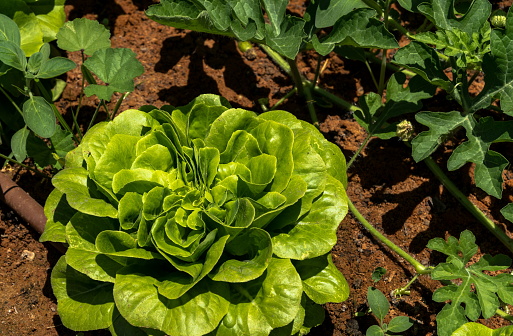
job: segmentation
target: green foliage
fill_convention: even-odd
[[[35,148],[49,150],[47,145],[33,147],[32,145],[39,142],[30,141],[35,136],[46,138],[52,138],[59,128],[56,123],[56,109],[47,99],[35,94],[45,89],[41,81],[59,76],[75,67],[75,63],[67,58],[59,57],[50,58],[50,45],[42,44],[39,49],[28,58],[25,52],[22,48],[23,36],[15,22],[3,14],[0,14],[0,65],[6,70],[1,76],[0,84],[4,95],[13,103],[4,107],[2,114],[13,114],[21,120],[24,126],[16,130],[17,122],[13,122],[6,116],[1,117],[5,124],[2,128],[5,132],[12,132],[10,143],[12,152],[18,161],[23,161],[30,152],[37,152]],[[36,160],[36,165],[45,166],[46,161]],[[58,145],[53,148],[53,152],[64,149]],[[9,77],[13,73],[17,78]],[[33,88],[34,84],[38,85],[37,89]],[[22,107],[20,108],[17,104],[17,100]],[[12,96],[8,92],[12,92]]]
[[[490,276],[482,271],[498,271],[508,269],[511,265],[511,260],[508,256],[500,254],[493,257],[485,254],[479,261],[467,266],[472,257],[478,252],[478,247],[475,243],[475,237],[470,231],[466,230],[460,234],[460,240],[450,236],[447,241],[440,238],[436,238],[429,241],[428,248],[444,253],[448,256],[445,263],[438,264],[431,274],[432,279],[445,281],[460,279],[461,283],[448,282],[445,286],[438,289],[433,293],[433,300],[437,302],[448,302],[437,316],[437,324],[438,334],[442,336],[450,335],[461,326],[469,321],[476,321],[482,315],[485,319],[493,316],[500,305],[501,301],[509,304],[513,304],[513,275],[505,273],[494,276]]]
[[[513,335],[513,326],[507,326],[496,329],[491,329],[481,324],[473,322],[468,322],[463,325],[453,332],[451,336],[472,336],[476,335],[483,336],[509,336]]]
[[[106,28],[97,22],[85,19],[76,19],[66,23],[58,34],[58,44],[60,48],[69,51],[82,51],[85,55],[92,55],[85,60],[81,68],[89,84],[84,91],[87,96],[97,95],[100,99],[109,101],[115,92],[125,93],[134,91],[134,78],[140,75],[144,72],[144,68],[141,63],[137,60],[135,53],[129,49],[123,48],[110,48],[110,33]],[[104,84],[98,84],[92,74],[95,74]]]
[[[409,113],[416,112],[422,108],[421,100],[433,96],[436,88],[424,80],[421,76],[417,76],[409,80],[408,86],[404,87],[403,83],[406,83],[406,76],[402,73],[395,73],[388,82],[387,87],[387,99],[386,103],[382,103],[381,96],[374,93],[370,93],[364,96],[361,102],[361,111],[356,111],[354,115],[359,124],[363,127],[370,133],[383,139],[388,139],[396,136],[396,132],[399,121],[389,122],[390,119]]]
[[[374,282],[376,282],[380,281],[382,277],[386,274],[387,270],[385,268],[381,267],[377,267],[372,273],[371,277]]]
[[[336,230],[347,211],[345,160],[339,148],[326,140],[315,127],[283,111],[274,111],[259,115],[245,110],[231,108],[225,99],[212,95],[202,95],[187,105],[166,111],[155,109],[148,113],[135,110],[125,111],[112,121],[96,124],[85,136],[81,144],[66,157],[66,167],[53,178],[55,188],[45,206],[48,223],[41,240],[65,242],[70,246],[52,273],[52,283],[62,321],[68,327],[78,331],[108,328],[114,334],[160,334],[156,330],[172,335],[236,335],[303,334],[323,321],[324,313],[319,304],[344,301],[348,296],[348,284],[332,262],[330,251],[336,242]]]
[[[12,153],[17,161],[22,161],[29,156],[35,159],[36,165],[40,167],[51,165],[58,169],[62,167],[60,161],[73,146],[71,129],[67,126],[52,102],[57,93],[47,87],[49,81],[76,67],[75,62],[63,57],[50,57],[50,44],[44,44],[27,59],[27,55],[23,48],[23,35],[14,21],[0,13],[0,70],[0,84],[2,92],[10,102],[4,109],[0,117],[3,123],[4,138],[10,139]],[[66,50],[73,51],[81,50],[92,55],[82,65],[83,75],[91,84],[84,89],[89,96],[95,94],[104,100],[109,100],[114,92],[128,93],[134,90],[134,78],[143,73],[143,67],[130,49],[110,49],[109,31],[97,22],[85,19],[78,19],[67,23],[56,35],[58,39],[57,44]],[[104,85],[98,85],[92,73],[97,75]],[[56,117],[61,123],[61,128],[56,124]],[[46,144],[41,138],[50,139]],[[43,1],[39,5],[43,5],[47,2]],[[77,142],[80,138],[74,137]]]
[[[40,0],[36,1],[24,0],[5,0],[0,3],[0,12],[13,20],[19,28],[21,40],[20,46],[26,56],[30,56],[39,51],[44,44],[56,39],[56,34],[63,25],[65,21],[64,4],[65,0]]]
[[[464,15],[457,20],[454,16],[451,1],[439,0],[430,5],[422,4],[419,8],[435,25],[439,29],[434,33],[416,34],[413,42],[399,50],[395,57],[395,61],[411,70],[429,82],[447,91],[462,107],[462,111],[424,112],[417,113],[415,117],[418,122],[430,128],[420,133],[412,142],[412,156],[418,162],[429,156],[454,133],[461,128],[465,129],[466,140],[453,151],[447,165],[448,170],[455,170],[470,162],[475,164],[476,185],[495,198],[502,198],[503,181],[502,172],[510,163],[503,155],[490,149],[492,144],[500,142],[511,142],[513,125],[511,120],[491,117],[482,117],[478,111],[483,108],[488,108],[494,100],[499,99],[502,113],[512,116],[513,105],[510,101],[510,56],[513,47],[512,38],[513,12],[508,13],[505,29],[491,29],[488,19],[492,6],[485,0],[474,2],[464,9]],[[482,69],[485,74],[485,86],[477,97],[472,97],[469,92],[468,72]],[[445,75],[444,68],[452,66],[452,80]]]
[[[375,336],[392,335],[406,331],[413,325],[413,321],[409,318],[405,316],[399,316],[392,318],[388,324],[383,322],[390,309],[390,305],[387,298],[385,296],[381,291],[373,287],[369,287],[367,293],[367,300],[372,314],[378,319],[379,325],[373,325],[367,329],[366,336]]]
[[[181,0],[163,0],[158,4],[150,6],[146,13],[151,19],[163,24],[179,28],[228,36],[243,41],[249,40],[267,45],[283,56],[292,59],[302,50],[313,47],[321,54],[326,55],[337,46],[346,45],[381,48],[397,48],[397,43],[392,34],[386,30],[374,11],[368,8],[359,1],[312,1],[308,7],[304,19],[286,14],[287,0],[272,1],[268,0],[261,1],[255,0],[241,2],[230,0],[201,1]],[[320,28],[332,27],[331,32],[326,36],[320,37],[316,35]],[[267,23],[265,17],[269,18]]]
[[[134,52],[129,49],[121,48],[109,48],[107,49],[101,49],[97,51],[89,58],[84,62],[84,66],[97,75],[106,85],[91,84],[85,88],[86,95],[90,96],[96,94],[100,99],[109,100],[114,92],[130,92],[134,90],[134,78],[142,74],[144,71],[142,64],[138,61]]]
[[[109,31],[97,21],[89,20],[84,18],[80,18],[67,22],[57,34],[58,39],[57,44],[61,49],[69,51],[76,51],[83,50],[86,55],[91,55],[96,51],[102,49],[110,48],[111,44]]]

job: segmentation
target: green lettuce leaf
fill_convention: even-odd
[[[69,247],[54,280],[57,291],[78,282],[103,296],[106,290],[105,306],[90,308],[107,309],[97,327],[108,328],[113,333],[189,335],[262,335],[304,332],[321,323],[324,311],[314,304],[346,300],[349,294],[347,282],[331,261],[330,251],[336,242],[337,227],[347,212],[345,161],[340,149],[327,141],[315,127],[284,111],[275,111],[260,115],[241,109],[232,109],[225,99],[212,95],[202,95],[187,105],[169,111],[154,109],[150,113],[128,109],[112,121],[97,124],[85,135],[81,144],[67,155],[67,167],[52,178],[55,189],[44,208],[49,220],[43,240],[66,242]],[[78,323],[74,309],[84,302],[84,297],[62,294],[58,296],[59,312],[66,326],[83,331],[90,318]]]

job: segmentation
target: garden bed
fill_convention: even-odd
[[[99,20],[111,29],[113,47],[132,48],[145,68],[145,73],[136,79],[136,89],[124,100],[121,110],[152,104],[158,106],[169,104],[177,106],[184,105],[200,94],[211,93],[223,96],[234,106],[260,112],[259,98],[268,98],[273,105],[293,87],[293,82],[257,47],[243,53],[231,39],[166,27],[148,19],[142,11],[154,2],[147,0],[115,0],[89,2],[74,0],[67,2],[66,10],[69,18],[85,17]],[[349,180],[348,195],[360,212],[380,231],[426,266],[440,263],[445,257],[426,248],[427,242],[436,237],[458,236],[466,228],[476,235],[481,254],[510,253],[456,201],[423,163],[415,163],[411,156],[411,150],[399,140],[384,141],[374,138],[348,172]],[[347,279],[351,289],[349,299],[343,303],[325,304],[326,318],[324,324],[312,330],[311,335],[363,335],[368,326],[377,323],[371,315],[356,317],[356,312],[367,312],[366,300],[367,288],[374,285],[371,275],[375,268],[384,267],[388,272],[375,286],[387,295],[392,304],[390,317],[405,315],[413,319],[416,324],[403,335],[433,335],[436,329],[435,316],[444,305],[431,300],[432,293],[440,284],[423,275],[411,288],[411,296],[391,297],[390,292],[405,285],[415,274],[411,266],[373,238],[349,213],[339,227],[337,244],[333,250],[334,263]],[[38,234],[21,221],[10,209],[2,205],[0,221],[0,280],[2,295],[0,302],[0,335],[19,335],[64,336],[77,334],[62,326],[56,311],[56,301],[49,285],[49,273],[61,254],[49,244],[38,243]],[[346,61],[332,53],[326,60],[327,64],[320,78],[320,86],[350,102],[356,102],[359,96],[372,90],[372,82],[365,67],[358,62]],[[351,157],[367,134],[354,120],[350,113],[338,108],[318,108],[318,114],[321,130],[327,138],[340,146],[347,158]],[[42,204],[52,187],[49,181],[43,180],[29,172],[14,168],[7,171],[18,184]],[[484,213],[497,222],[504,223],[498,202],[474,186],[463,191]],[[80,85],[78,69],[67,73],[67,87],[56,105],[65,116],[76,106]],[[473,168],[468,163],[464,168],[448,174],[459,187],[473,186]],[[280,107],[305,120],[309,120],[305,105],[299,98],[291,97]],[[300,72],[312,79],[318,57],[306,52],[299,61]],[[434,111],[445,110],[447,102],[442,97],[436,96],[424,103],[424,110]],[[506,186],[503,197],[513,203],[513,169],[505,173]],[[85,124],[91,116],[96,102],[91,98],[85,102],[79,123]],[[434,159],[444,165],[452,150],[448,145],[434,154]],[[493,318],[481,322],[492,328],[504,325],[503,319]],[[288,10],[299,12],[303,11],[302,1],[292,1]],[[511,143],[500,151],[507,157],[513,157]],[[105,331],[85,332],[85,336],[108,335]],[[78,62],[79,53],[69,53],[69,57]]]

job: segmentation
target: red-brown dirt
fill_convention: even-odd
[[[240,52],[233,40],[164,26],[147,19],[142,11],[154,2],[150,0],[116,0],[88,1],[72,0],[67,2],[66,10],[69,18],[86,17],[105,23],[111,30],[113,47],[131,48],[145,67],[145,73],[136,79],[136,89],[123,103],[121,110],[147,105],[184,105],[201,93],[214,93],[226,97],[233,106],[259,111],[258,98],[268,98],[272,106],[293,87],[291,80],[257,47],[245,53]],[[361,212],[378,230],[425,265],[436,265],[444,257],[425,248],[430,238],[457,235],[466,228],[476,235],[481,253],[509,253],[506,249],[453,198],[423,163],[414,163],[409,148],[397,139],[385,141],[374,138],[349,170],[348,195]],[[350,283],[351,293],[347,302],[326,305],[326,319],[324,324],[312,330],[311,335],[364,335],[367,328],[377,322],[369,315],[356,317],[355,312],[367,312],[366,295],[368,286],[375,286],[385,293],[392,303],[390,317],[404,315],[411,317],[417,323],[403,335],[435,335],[435,315],[444,305],[431,301],[431,295],[440,284],[423,275],[411,288],[411,295],[395,298],[390,296],[391,291],[405,285],[414,275],[413,268],[371,236],[349,213],[338,230],[338,242],[333,251],[334,262]],[[0,207],[0,335],[69,336],[78,334],[63,327],[56,311],[56,301],[50,288],[49,273],[60,255],[52,246],[38,242],[38,235],[5,206]],[[366,68],[361,64],[343,59],[332,53],[326,60],[327,66],[321,76],[319,85],[350,102],[356,102],[362,94],[373,90],[373,84]],[[349,112],[334,107],[317,109],[322,130],[327,138],[340,146],[347,158],[351,157],[366,135]],[[513,170],[506,174],[506,191],[502,202],[491,198],[473,186],[473,168],[469,165],[449,175],[475,204],[498,223],[506,223],[499,211],[506,200],[513,201]],[[25,171],[13,170],[9,174],[42,204],[52,185]],[[66,115],[77,106],[81,75],[77,69],[67,74],[67,86],[57,106]],[[313,53],[306,53],[298,58],[300,70],[311,79],[318,59]],[[281,108],[309,121],[304,103],[293,96]],[[87,125],[96,104],[95,100],[86,98],[79,123]],[[424,109],[436,111],[448,108],[444,96],[437,96],[424,104]],[[443,167],[452,150],[447,145],[436,153],[435,158]],[[370,275],[376,267],[384,267],[388,271],[382,280],[374,284]],[[494,318],[482,322],[491,327],[506,325],[502,319]],[[303,1],[291,1],[289,10],[301,13]],[[109,335],[104,331],[83,332],[84,336]],[[78,63],[80,58],[77,53],[69,53],[69,57]],[[513,147],[504,146],[505,153],[512,157]]]

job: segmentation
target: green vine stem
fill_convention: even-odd
[[[2,158],[8,161],[18,165],[32,171],[38,175],[45,178],[50,178],[52,177],[48,176],[45,174],[34,168],[24,164],[18,161],[11,158],[0,153],[0,158]]]
[[[410,295],[411,293],[409,289],[414,282],[418,279],[419,275],[420,274],[416,274],[406,285],[401,288],[396,289],[392,291],[392,295],[398,297],[399,297],[403,295]]]
[[[465,196],[441,169],[435,161],[430,157],[423,160],[428,167],[450,193],[481,223],[513,253],[513,240],[500,228],[491,220]]]
[[[315,87],[315,82],[310,84],[309,83],[305,81],[303,88],[303,91],[306,99],[307,107],[309,111],[310,117],[312,120],[313,125],[317,128],[319,128],[319,122],[316,113],[315,107],[314,105],[315,101],[312,94],[312,88]]]
[[[316,67],[316,69],[314,75],[313,85],[314,87],[317,86],[318,81],[320,76],[321,64],[324,58],[322,55],[318,54],[317,62]]]
[[[259,44],[259,47],[263,49],[268,56],[270,56],[277,65],[290,76],[292,76],[291,73],[291,69],[289,64],[281,55],[276,52],[271,48],[264,44]]]
[[[365,148],[370,140],[372,136],[372,134],[368,134],[364,140],[360,145],[357,150],[353,155],[350,160],[347,164],[346,167],[347,172],[356,159]]]
[[[277,108],[282,104],[289,98],[297,92],[297,90],[298,89],[294,88],[293,89],[286,93],[284,97],[283,97],[270,108],[267,110],[270,111],[274,110]]]
[[[80,126],[79,128],[78,121],[77,123],[79,113],[82,106],[83,96],[84,96],[85,84],[85,79],[86,75],[82,74],[81,84],[81,88],[78,100],[78,105],[76,111],[73,115],[74,119],[74,123],[73,127],[77,126],[77,131],[80,132]],[[81,67],[82,67],[85,61],[85,57],[84,50],[81,50]],[[80,137],[84,136],[80,133],[79,132]]]
[[[424,266],[418,261],[387,238],[371,225],[365,218],[357,209],[352,202],[348,198],[348,204],[350,210],[357,219],[372,235],[408,262],[413,266],[418,274],[428,274],[432,272],[432,268]]]
[[[497,309],[496,314],[501,317],[513,323],[513,316],[507,313],[500,309]]]
[[[86,134],[88,130],[93,126],[94,122],[95,121],[101,105],[102,104],[98,104],[95,110],[88,126],[86,132]]]
[[[287,58],[286,60],[291,70],[290,75],[293,80],[298,92],[299,96],[305,97],[305,91],[303,83],[303,78],[300,73],[295,61],[296,60],[291,60]]]
[[[120,97],[116,103],[116,104],[112,113],[111,120],[115,117],[122,103],[127,96],[128,96],[129,92],[124,92],[126,93],[122,93],[121,97]]]
[[[385,88],[386,66],[387,62],[387,49],[382,49],[382,52],[381,63],[379,80],[378,89],[378,94],[383,97],[384,92]],[[386,30],[388,29],[389,21],[389,16],[391,1],[387,0],[385,4],[385,10],[383,14],[383,20],[384,26]]]
[[[311,92],[319,95],[327,99],[336,105],[352,112],[356,111],[360,111],[362,110],[358,107],[315,85],[313,85],[308,81],[305,80],[302,82],[305,87],[308,87],[307,90],[311,90]],[[267,46],[262,44],[260,46],[273,60],[279,66],[290,76],[292,77],[292,73],[291,66],[283,57]]]
[[[3,87],[0,86],[0,90],[6,97],[11,103],[20,114],[21,115],[23,116],[23,112],[22,111],[19,107],[10,96],[3,88]]]
[[[353,112],[358,111],[363,111],[359,107],[354,105],[335,95],[327,91],[316,86],[317,87],[313,87],[313,91],[323,97],[324,97],[336,105],[345,109]]]

